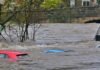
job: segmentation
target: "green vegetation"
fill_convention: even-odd
[[[57,8],[61,5],[62,1],[62,0],[44,0],[44,1],[41,5],[42,8],[48,9],[50,9],[48,10]]]

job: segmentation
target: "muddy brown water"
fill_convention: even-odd
[[[90,47],[66,47],[66,45],[64,46],[63,44],[61,47],[56,45],[55,48],[66,50],[68,52],[58,53],[45,53],[44,50],[47,49],[53,49],[54,47],[37,48],[27,49],[29,50],[22,50],[25,51],[30,51],[31,53],[29,55],[29,59],[30,57],[31,61],[26,61],[14,62],[10,62],[0,61],[0,70],[99,70],[100,68],[100,48]],[[78,46],[81,44],[77,44]]]
[[[46,25],[42,25],[42,26],[37,33],[36,38],[36,44],[34,45],[28,46],[10,45],[9,47],[2,45],[1,44],[0,48],[15,49],[23,51],[27,51],[32,53],[29,54],[29,58],[33,61],[23,61],[25,60],[18,62],[6,62],[5,60],[1,61],[0,62],[0,70],[100,70],[100,48],[95,46],[100,45],[100,42],[97,42],[93,39],[97,29],[98,25],[99,24],[72,24],[74,25],[70,24],[44,24]],[[46,53],[45,50],[50,49],[55,49],[53,48],[57,49],[61,49],[66,51],[67,52],[59,53]]]

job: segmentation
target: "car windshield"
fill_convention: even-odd
[[[0,54],[0,58],[7,58],[7,55],[5,54]]]

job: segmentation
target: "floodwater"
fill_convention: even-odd
[[[26,60],[26,62],[23,58],[23,61],[12,63],[14,62],[5,62],[5,59],[4,61],[0,61],[0,70],[100,70],[100,47],[98,47],[100,44],[100,43],[95,41],[94,38],[95,35],[98,28],[99,24],[95,24],[91,23],[92,24],[43,24],[37,33],[36,38],[36,44],[27,46],[25,45],[5,45],[5,43],[1,45],[0,44],[1,49],[13,49],[25,51],[32,52],[29,55],[29,59],[31,60]],[[60,49],[65,51],[66,52],[54,53],[46,53],[45,51],[51,49]]]
[[[35,48],[26,50],[22,49],[23,51],[27,51],[32,52],[29,55],[29,57],[31,61],[26,61],[28,60],[24,61],[16,62],[15,63],[11,62],[0,61],[0,70],[12,70],[10,69],[15,70],[99,70],[100,68],[100,48],[90,47],[74,47],[74,44],[73,47],[70,47],[66,45],[60,46],[62,45],[57,46],[56,44],[56,46],[41,48]],[[66,51],[67,52],[57,53],[47,53],[44,51],[49,49],[61,49]]]

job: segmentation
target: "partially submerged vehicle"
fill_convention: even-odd
[[[6,60],[12,62],[16,62],[27,57],[29,57],[28,54],[28,52],[24,52],[13,50],[0,50],[0,60]]]
[[[96,33],[95,38],[96,41],[100,41],[100,25]]]

